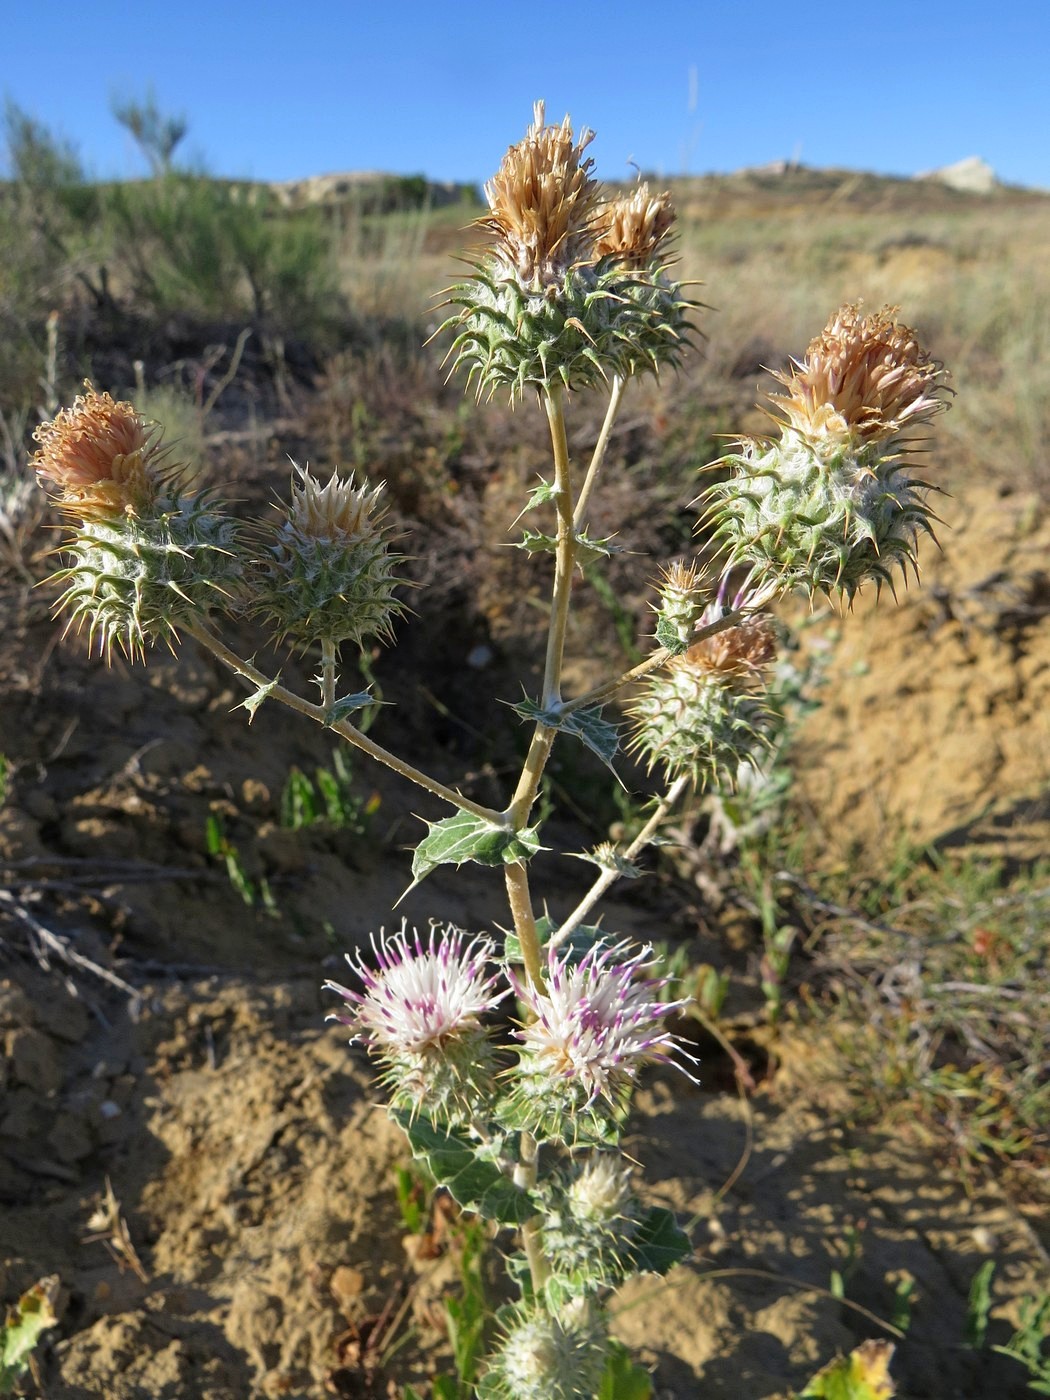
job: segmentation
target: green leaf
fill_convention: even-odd
[[[659,1207],[652,1207],[643,1218],[631,1242],[631,1254],[639,1271],[663,1275],[692,1252],[689,1239],[679,1226],[672,1211]]]
[[[263,683],[239,705],[249,712],[249,723],[253,721],[257,711],[261,705],[279,685],[279,677]]]
[[[433,869],[442,864],[461,864],[468,861],[490,866],[529,860],[541,848],[535,827],[514,831],[490,822],[470,812],[460,811],[452,816],[435,823],[428,823],[429,833],[414,851],[412,865],[413,887],[424,879]]]
[[[646,1370],[632,1361],[629,1352],[622,1344],[614,1341],[611,1345],[609,1356],[597,1400],[649,1400],[653,1393],[651,1378]]]
[[[798,1396],[798,1400],[891,1400],[896,1393],[894,1384],[889,1375],[889,1365],[895,1349],[891,1343],[879,1340],[871,1340],[863,1343],[846,1357],[839,1357],[821,1370]]]
[[[332,706],[326,711],[323,722],[326,727],[339,723],[350,715],[359,710],[378,703],[372,695],[366,691],[345,696],[335,700]]]
[[[682,654],[687,650],[690,644],[688,640],[683,640],[679,634],[677,626],[661,615],[658,619],[655,631],[655,638],[658,644],[674,655]]]
[[[536,1206],[527,1193],[517,1188],[496,1164],[479,1157],[477,1148],[466,1138],[436,1127],[425,1119],[412,1116],[404,1110],[395,1110],[393,1115],[406,1133],[414,1156],[422,1160],[436,1181],[445,1187],[462,1208],[504,1225],[520,1225],[535,1214]]]
[[[0,1331],[0,1394],[10,1394],[28,1367],[29,1359],[43,1332],[57,1324],[54,1302],[58,1287],[57,1275],[41,1280],[26,1291],[8,1313],[3,1327]]]
[[[602,539],[593,538],[581,533],[576,535],[576,544],[575,561],[578,567],[585,569],[599,559],[609,557],[616,552],[620,552],[619,547],[612,544],[610,536]]]
[[[638,878],[642,873],[640,867],[617,851],[610,843],[602,843],[589,852],[569,853],[572,857],[594,864],[603,870],[614,871],[619,877],[631,879]]]
[[[557,496],[557,489],[554,483],[541,478],[539,484],[534,488],[526,505],[523,509],[523,513],[555,500]]]
[[[523,549],[530,553],[545,552],[555,554],[557,546],[555,537],[543,533],[525,529],[521,541],[515,542],[515,547]]]
[[[567,715],[556,709],[545,709],[535,701],[527,698],[511,708],[524,720],[538,723],[547,728],[561,730],[577,738],[609,767],[619,747],[619,732],[615,725],[602,719],[602,706],[572,711]]]

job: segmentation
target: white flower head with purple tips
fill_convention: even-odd
[[[488,972],[496,950],[491,939],[480,935],[468,940],[468,935],[455,927],[432,925],[428,942],[424,945],[417,930],[404,926],[390,937],[381,932],[378,944],[373,934],[371,941],[377,968],[368,967],[360,953],[345,956],[365,988],[359,993],[330,980],[324,984],[350,1004],[345,1010],[331,1013],[330,1017],[352,1028],[353,1036],[382,1058],[401,1061],[422,1056],[480,1028],[480,1018],[497,1005],[508,992],[497,990],[498,974]]]
[[[516,993],[533,1019],[515,1034],[525,1045],[523,1068],[559,1079],[575,1081],[585,1090],[587,1104],[602,1096],[612,1101],[645,1061],[669,1061],[678,1044],[662,1023],[665,1016],[684,1007],[686,1001],[660,1002],[655,997],[667,980],[639,977],[653,962],[651,945],[632,953],[627,941],[609,945],[600,940],[575,964],[568,950],[560,957],[555,949],[548,950],[547,989],[543,992],[510,974]]]

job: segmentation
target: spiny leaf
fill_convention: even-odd
[[[547,552],[552,554],[556,554],[557,544],[555,537],[546,534],[526,529],[523,533],[523,537],[521,541],[515,543],[515,547],[523,549],[531,553]]]
[[[684,653],[690,645],[689,641],[681,638],[677,627],[665,617],[661,616],[658,619],[655,631],[655,638],[658,644],[673,655],[678,655]]]
[[[417,847],[413,855],[412,867],[413,881],[416,885],[440,864],[461,864],[468,861],[490,866],[495,866],[527,860],[541,849],[536,828],[527,828],[516,831],[498,825],[466,811],[460,811],[450,817],[434,823],[428,823],[429,833]]]
[[[687,1236],[678,1225],[673,1212],[665,1208],[653,1207],[643,1217],[631,1242],[631,1252],[639,1271],[663,1275],[691,1253],[691,1245]]]
[[[616,726],[602,718],[602,706],[578,710],[565,714],[557,709],[545,709],[535,701],[527,698],[512,707],[522,719],[539,723],[547,728],[560,729],[577,738],[610,768],[619,747],[619,733]]]
[[[599,845],[589,852],[569,853],[574,858],[580,859],[596,865],[602,870],[615,872],[620,878],[637,879],[642,873],[638,865],[619,853],[611,843],[606,842]]]
[[[461,1207],[505,1225],[520,1225],[535,1215],[536,1205],[527,1193],[515,1186],[494,1162],[480,1159],[475,1146],[466,1138],[436,1127],[428,1121],[402,1110],[395,1110],[393,1115],[407,1135],[414,1157],[423,1161],[437,1183],[446,1187]]]
[[[340,722],[356,711],[378,703],[367,691],[344,696],[336,700],[324,716],[324,723],[326,727],[331,726]]]
[[[242,702],[240,707],[245,708],[249,714],[249,724],[253,720],[257,711],[263,702],[269,697],[279,684],[279,677],[267,682],[261,683],[257,689]]]

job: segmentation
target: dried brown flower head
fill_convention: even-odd
[[[650,196],[648,183],[640,183],[630,195],[604,202],[599,208],[594,226],[597,257],[614,255],[619,263],[630,269],[641,270],[648,267],[656,255],[660,245],[672,229],[676,216],[669,192]]]
[[[735,689],[749,689],[762,683],[764,669],[775,660],[777,651],[775,628],[769,616],[761,615],[745,619],[740,624],[705,638],[668,662],[668,670],[683,670],[705,675]]]
[[[591,231],[599,187],[592,175],[593,161],[582,156],[594,133],[585,127],[576,139],[568,115],[559,126],[544,126],[544,102],[534,104],[534,121],[523,140],[508,149],[495,176],[484,187],[491,211],[477,222],[497,236],[496,253],[506,275],[513,277],[524,287],[539,290],[559,282],[571,267],[595,260]]]
[[[40,445],[31,462],[42,484],[58,492],[61,504],[82,515],[99,515],[138,509],[154,498],[156,485],[149,468],[156,455],[158,428],[141,417],[129,402],[116,401],[107,393],[99,393],[87,382],[84,393],[76,398],[71,408],[62,409],[52,421],[41,424],[33,436]]]
[[[921,347],[915,332],[897,321],[893,306],[865,316],[857,305],[847,304],[835,313],[822,333],[811,342],[803,361],[788,374],[777,376],[790,393],[773,401],[786,423],[804,436],[854,437],[862,442],[894,437],[905,429],[927,421],[945,406],[943,396],[944,368]]]

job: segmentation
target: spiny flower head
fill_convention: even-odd
[[[30,462],[44,487],[58,492],[60,504],[72,513],[87,517],[144,509],[156,496],[155,473],[159,428],[146,422],[128,402],[114,400],[108,393],[99,393],[86,381],[84,393],[76,398],[71,407],[60,410],[54,419],[39,426],[33,436],[40,445]]]
[[[85,625],[108,657],[115,642],[131,657],[143,654],[147,644],[162,640],[172,645],[181,627],[196,624],[214,609],[228,607],[239,586],[242,571],[236,525],[216,505],[211,493],[189,491],[183,471],[166,463],[157,425],[146,423],[131,405],[98,393],[88,383],[85,393],[36,431],[40,447],[32,461],[42,482],[59,491],[58,504],[75,525],[72,537],[63,546],[70,562],[53,579],[66,585],[57,606],[77,629]]]
[[[916,430],[945,408],[944,369],[923,350],[914,331],[897,321],[893,307],[865,316],[853,304],[840,308],[790,373],[779,377],[788,394],[772,399],[781,429],[777,440],[746,439],[724,462],[734,473],[711,490],[709,515],[731,552],[732,562],[749,564],[755,578],[786,589],[843,593],[850,601],[866,579],[893,587],[895,569],[914,568],[918,535],[933,534],[927,484],[908,455]]]
[[[293,477],[288,522],[289,528],[306,539],[319,542],[342,543],[376,533],[386,512],[378,506],[383,489],[382,484],[370,490],[366,487],[357,488],[353,474],[345,479],[334,472],[323,488],[309,469],[293,464],[299,476],[298,484]]]
[[[547,393],[555,385],[571,389],[595,387],[614,377],[654,371],[677,361],[688,339],[691,304],[657,264],[658,246],[669,228],[670,210],[664,196],[639,195],[599,212],[600,191],[584,152],[594,134],[585,129],[577,138],[567,117],[560,126],[545,126],[543,102],[539,102],[524,140],[511,147],[485,191],[491,208],[477,223],[495,236],[492,245],[477,256],[470,280],[450,288],[449,305],[460,308],[441,327],[455,333],[449,352],[454,367],[465,366],[480,395],[505,386],[514,402],[530,387]],[[599,251],[598,230],[609,244],[609,255]]]
[[[650,771],[658,762],[665,768],[669,781],[688,774],[699,789],[715,782],[734,789],[742,765],[756,768],[767,746],[771,715],[763,700],[768,670],[776,656],[776,632],[769,616],[755,611],[768,597],[769,588],[745,584],[729,602],[729,572],[724,574],[715,598],[700,614],[693,635],[739,611],[746,615],[718,631],[701,637],[669,660],[664,668],[649,675],[629,710],[636,727],[630,747],[646,756]]]
[[[507,995],[507,989],[497,990],[498,976],[488,970],[496,951],[490,938],[479,936],[472,938],[458,928],[433,925],[426,945],[416,930],[403,925],[398,933],[371,940],[376,967],[368,966],[360,953],[346,958],[364,986],[359,992],[332,981],[324,983],[349,1005],[328,1017],[352,1028],[352,1041],[360,1039],[385,1068],[385,1079],[392,1089],[395,1105],[426,1113],[432,1120],[461,1121],[492,1089],[492,1050],[480,1020]]]
[[[391,637],[393,620],[405,611],[393,593],[399,582],[392,571],[402,558],[391,551],[380,500],[382,487],[358,487],[352,474],[344,479],[334,473],[323,488],[307,467],[294,466],[300,480],[292,482],[291,501],[263,556],[253,590],[252,609],[266,618],[281,638],[303,647],[318,641],[361,643],[367,637]]]
[[[501,1342],[490,1362],[484,1379],[485,1393],[503,1400],[595,1400],[602,1382],[608,1351],[608,1340],[601,1316],[586,1299],[567,1301],[556,1318],[532,1305],[518,1305],[507,1320]]]
[[[658,585],[659,603],[655,610],[658,616],[656,634],[657,642],[675,654],[687,648],[695,626],[704,609],[704,571],[695,561],[687,565],[678,560],[667,566],[663,567]]]
[[[356,992],[330,980],[324,984],[357,1009],[349,1013],[335,1012],[329,1017],[353,1028],[353,1039],[361,1038],[378,1055],[422,1055],[441,1050],[451,1039],[478,1028],[481,1017],[497,1005],[508,992],[496,990],[498,977],[488,971],[496,949],[488,937],[468,938],[466,933],[452,926],[431,928],[428,944],[424,945],[416,929],[409,935],[405,924],[395,935],[370,940],[378,967],[371,969],[359,953],[346,959],[363,983],[364,992]]]
[[[593,160],[582,158],[595,133],[585,127],[577,138],[567,115],[559,127],[545,125],[545,102],[537,101],[534,107],[534,119],[522,141],[510,147],[493,178],[483,186],[491,211],[477,223],[496,235],[495,255],[502,275],[516,280],[523,289],[539,291],[560,283],[569,269],[595,259],[591,227],[599,188],[592,174]]]
[[[630,1207],[633,1199],[630,1183],[630,1169],[623,1166],[621,1154],[612,1152],[592,1151],[576,1167],[566,1194],[575,1214],[578,1218],[608,1225],[625,1215]]]
[[[669,1061],[676,1044],[663,1023],[665,1017],[685,1005],[684,1001],[661,1003],[656,996],[667,980],[639,976],[652,966],[652,948],[648,945],[631,954],[629,942],[609,944],[599,939],[578,962],[568,951],[548,950],[546,991],[509,975],[529,1020],[515,1035],[523,1043],[522,1072],[552,1086],[561,1080],[571,1086],[583,1107],[602,1097],[615,1103],[646,1061]]]
[[[620,266],[638,270],[648,269],[658,256],[661,247],[673,227],[676,216],[669,191],[650,196],[648,183],[642,182],[635,187],[630,194],[604,202],[599,206],[593,229],[597,258],[612,257]]]

